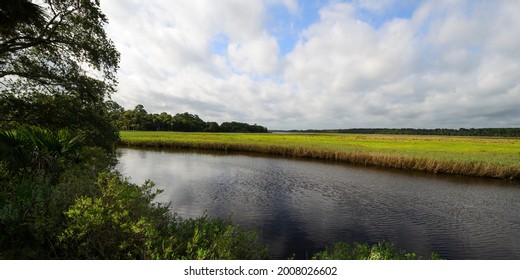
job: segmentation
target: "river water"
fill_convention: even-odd
[[[293,255],[298,259],[310,258],[314,253],[337,241],[366,242],[390,241],[407,250],[422,255],[435,252],[448,259],[520,259],[520,183],[493,179],[471,178],[408,172],[320,161],[291,159],[250,154],[206,153],[187,151],[120,149],[118,169],[134,183],[142,184],[146,179],[152,179],[164,192],[157,197],[158,201],[172,203],[173,210],[183,217],[196,217],[206,213],[210,216],[228,218],[245,229],[253,228],[258,229],[262,239],[269,246],[271,257],[275,259],[285,259]]]

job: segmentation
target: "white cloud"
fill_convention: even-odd
[[[272,73],[277,70],[278,62],[278,56],[279,48],[275,38],[264,33],[259,36],[239,43],[233,42],[228,45],[228,56],[232,64],[237,70],[262,75]]]
[[[356,4],[361,8],[374,12],[381,12],[383,11],[396,2],[395,0],[355,0]]]
[[[282,2],[286,7],[291,14],[296,14],[298,11],[299,7],[298,0],[283,0]]]
[[[283,4],[295,18],[301,17],[303,3],[292,0],[156,1],[103,1],[101,6],[111,21],[107,29],[122,54],[119,92],[113,98],[128,109],[140,103],[150,112],[166,111],[172,114],[187,111],[197,114],[204,119],[218,122],[234,120],[262,124],[274,129],[370,127],[444,127],[518,126],[520,115],[514,111],[520,106],[520,19],[516,14],[520,9],[519,1],[486,2],[482,1],[422,1],[409,18],[387,15],[374,25],[359,18],[359,11],[372,12],[374,17],[385,15],[396,2],[359,0],[348,3],[333,1],[321,8],[319,20],[298,31],[300,35],[292,50],[282,56],[276,37],[268,32],[269,6]]]
[[[329,124],[338,127],[359,126],[365,116],[386,114],[390,112],[390,104],[384,104],[388,100],[394,99],[394,95],[399,96],[403,93],[391,91],[392,85],[405,78],[410,72],[415,54],[412,30],[401,20],[392,20],[378,30],[365,23],[357,20],[353,12],[353,6],[343,3],[339,3],[322,10],[320,22],[306,30],[300,43],[288,57],[288,66],[286,70],[286,81],[296,84],[302,92],[307,92],[312,98],[321,93],[320,98],[314,102],[320,103],[322,107],[321,112],[322,117],[333,115],[345,116],[348,122],[342,122],[334,123],[334,119],[329,120]]]

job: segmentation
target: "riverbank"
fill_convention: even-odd
[[[265,134],[209,133],[160,132],[122,131],[120,146],[149,147],[180,148],[233,151],[254,152],[294,157],[321,159],[347,162],[357,164],[427,172],[469,176],[488,177],[520,180],[520,139],[516,138],[457,137],[439,136],[379,135],[347,134]]]

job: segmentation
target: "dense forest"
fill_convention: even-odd
[[[132,110],[126,110],[114,101],[108,101],[107,105],[112,123],[120,130],[156,131],[171,131],[194,132],[228,132],[251,133],[268,133],[268,128],[256,124],[252,125],[240,122],[224,122],[220,125],[215,122],[207,122],[203,120],[197,115],[186,112],[176,114],[173,116],[165,112],[158,114],[150,114],[145,110],[143,105],[138,105]]]
[[[403,128],[353,128],[351,129],[344,129],[306,130],[291,130],[287,132],[312,133],[335,133],[358,134],[384,134],[407,135],[431,135],[454,136],[477,136],[500,137],[520,137],[520,128],[471,128],[449,129],[445,128],[427,129]]]

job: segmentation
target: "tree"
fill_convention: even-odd
[[[232,121],[234,122],[223,122],[220,126],[220,131],[223,132],[230,132],[251,133],[266,133],[268,132],[267,128],[254,124],[256,125],[250,125],[246,123],[238,122]]]
[[[126,110],[113,101],[105,102],[109,108],[109,114],[113,124],[114,122],[120,130],[155,131],[172,131],[195,132],[238,132],[261,133],[268,133],[267,128],[256,124],[250,125],[246,123],[232,122],[225,122],[220,126],[215,122],[206,122],[197,115],[186,112],[176,114],[173,116],[165,112],[158,114],[148,114],[143,105],[139,104],[132,110]]]
[[[11,36],[16,29],[19,24],[25,24],[39,26],[41,27],[45,21],[43,8],[29,1],[25,0],[3,0],[0,4],[0,34],[3,36]]]
[[[166,131],[171,130],[173,119],[173,117],[167,113],[165,112],[160,113],[162,114],[151,114],[150,117],[152,121],[152,129],[158,131]]]
[[[66,129],[85,135],[85,142],[87,145],[103,147],[106,150],[112,150],[119,137],[116,127],[113,125],[105,103],[101,102],[86,105],[81,99],[68,95],[58,95],[54,96],[36,93],[29,98],[16,98],[11,96],[3,97],[0,107],[0,121],[4,127],[11,128],[20,125],[27,125],[40,126],[55,131]]]
[[[123,123],[123,115],[125,111],[124,108],[114,101],[110,100],[109,100],[105,102],[105,103],[107,110],[108,113],[113,126],[117,127],[119,130],[122,125]]]
[[[111,124],[104,101],[115,91],[116,77],[120,56],[113,43],[107,36],[102,26],[109,21],[100,9],[99,0],[46,0],[39,6],[23,0],[3,0],[0,9],[2,16],[2,27],[0,35],[0,126],[4,127],[15,124],[37,124],[54,129],[71,128],[75,130],[95,129],[93,135],[104,135],[103,140],[115,142],[117,138],[117,131],[104,123],[99,127],[100,122]],[[83,118],[86,116],[96,116],[95,119]],[[79,113],[82,117],[74,117]],[[97,141],[94,137],[91,142]]]
[[[197,115],[191,114],[187,112],[181,114],[180,113],[176,114],[173,118],[173,130],[178,131],[192,132],[203,131],[206,129],[206,122],[205,122]]]
[[[219,132],[219,128],[220,128],[218,123],[214,122],[207,122],[207,127],[206,131],[209,132]]]

